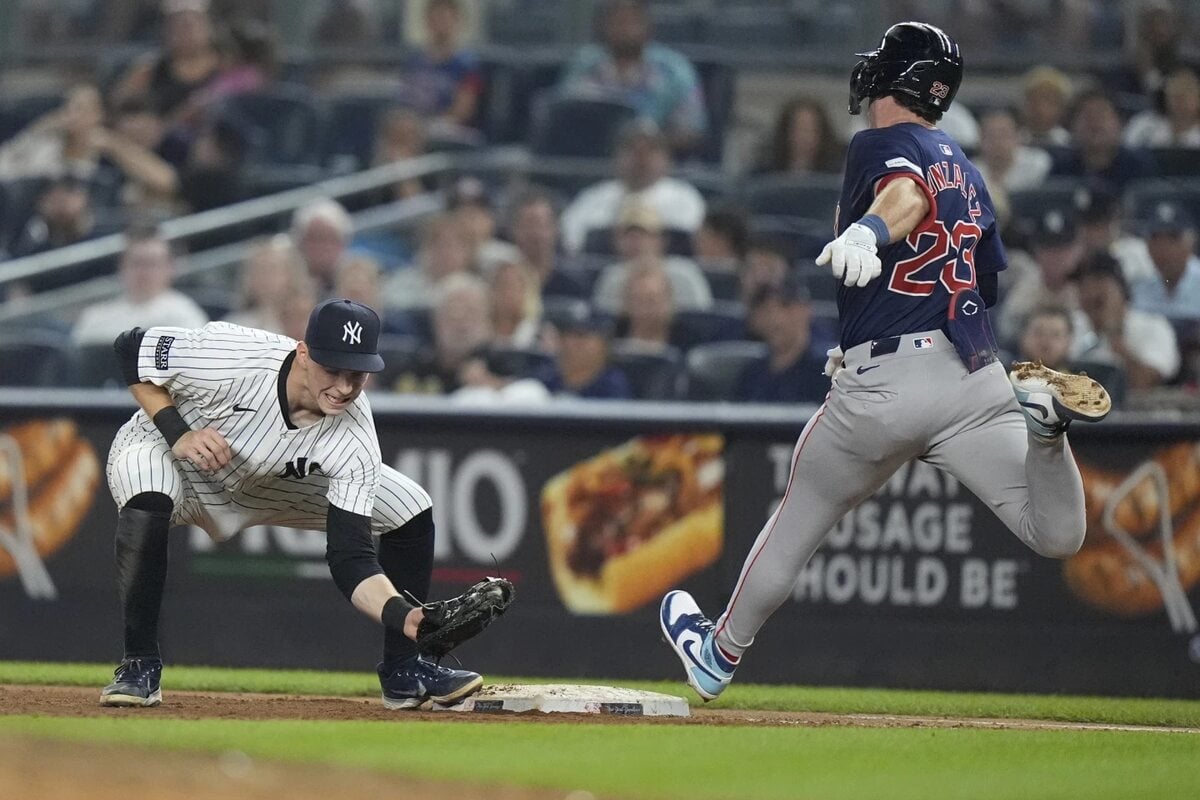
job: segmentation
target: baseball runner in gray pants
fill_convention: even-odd
[[[1005,257],[984,181],[953,140],[934,126],[961,82],[962,62],[957,44],[938,28],[920,23],[902,23],[889,29],[878,50],[864,54],[852,77],[851,113],[867,98],[871,128],[857,135],[850,145],[839,213],[840,235],[826,246],[816,263],[829,265],[838,280],[842,347],[829,352],[832,389],[797,441],[783,498],[752,546],[723,614],[713,623],[686,592],[672,590],[659,608],[662,632],[684,665],[689,684],[706,700],[719,696],[766,619],[789,597],[797,576],[835,523],[878,489],[906,462],[917,458],[947,471],[974,493],[1031,549],[1043,556],[1065,559],[1081,547],[1086,527],[1083,483],[1064,433],[1072,420],[1098,421],[1112,406],[1104,388],[1085,376],[1061,374],[1037,364],[1019,363],[1009,375],[998,361],[985,307],[993,303]]]

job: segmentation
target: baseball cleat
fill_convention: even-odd
[[[100,704],[104,706],[121,707],[150,707],[160,705],[162,698],[160,683],[163,664],[159,658],[134,658],[125,660],[114,672],[114,680],[101,691]]]
[[[684,666],[688,684],[707,702],[718,697],[731,680],[736,666],[718,653],[714,644],[714,623],[704,616],[690,594],[677,590],[668,593],[663,599],[660,608],[660,623],[665,639],[675,652]]]
[[[1064,433],[1072,421],[1096,422],[1102,420],[1111,410],[1112,405],[1110,395],[1097,381],[1084,375],[1059,372],[1044,366],[1039,362],[1015,362],[1009,376],[1030,432],[1044,439],[1052,439]]]
[[[470,671],[450,669],[420,657],[415,657],[389,670],[381,662],[377,667],[382,689],[383,704],[387,709],[396,710],[429,708],[431,704],[448,705],[456,704],[480,689],[483,683],[481,675]]]

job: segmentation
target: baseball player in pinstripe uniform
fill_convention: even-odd
[[[374,310],[348,300],[329,300],[311,312],[304,341],[217,321],[196,329],[157,327],[126,331],[114,342],[126,380],[141,409],[118,431],[107,462],[107,477],[119,511],[115,544],[118,586],[124,617],[124,659],[101,696],[102,705],[151,706],[161,703],[158,622],[167,565],[167,528],[193,523],[221,541],[252,525],[272,524],[327,532],[327,559],[334,581],[353,606],[384,626],[383,659],[378,668],[385,706],[396,709],[459,701],[483,685],[480,674],[447,668],[418,656],[414,640],[425,609],[409,600],[426,600],[432,569],[434,533],[430,497],[419,484],[382,463],[371,410],[363,389],[369,375],[384,368],[377,350],[380,322]]]
[[[849,147],[835,237],[816,259],[839,280],[840,347],[830,351],[831,392],[796,442],[785,494],[753,546],[723,613],[714,623],[685,591],[668,592],[659,608],[662,633],[683,664],[689,684],[707,701],[721,694],[765,620],[784,602],[806,563],[836,521],[877,490],[902,464],[916,458],[948,471],[975,494],[1032,550],[1048,557],[1066,558],[1080,549],[1086,528],[1083,483],[1065,434],[1070,423],[1100,421],[1112,404],[1104,388],[1086,376],[1058,373],[1039,364],[1018,363],[1008,376],[999,362],[985,307],[997,302],[998,274],[1007,264],[985,182],[955,141],[935,126],[961,85],[963,62],[958,44],[940,29],[917,21],[889,27],[877,50],[863,53],[851,76],[850,113],[858,114],[865,101],[870,128],[855,135]]]

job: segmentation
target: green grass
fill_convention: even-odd
[[[996,694],[734,684],[719,700],[708,707],[762,710],[928,715],[937,716],[1019,718],[1083,722],[1200,727],[1200,701],[1180,700]],[[165,689],[184,690],[370,696],[378,694],[378,679],[371,673],[236,669],[170,666],[165,673]],[[0,662],[0,683],[102,686],[111,678],[111,665]],[[588,678],[591,683],[607,683],[686,696],[696,705],[700,704],[682,682],[608,681]],[[488,675],[489,682],[563,682],[545,679],[507,678]]]
[[[123,745],[221,752],[238,750],[252,757],[342,765],[476,783],[552,787],[565,791],[582,788],[608,796],[705,799],[886,798],[893,800],[959,797],[974,799],[1024,798],[1195,798],[1200,790],[1200,735],[1109,732],[743,727],[508,724],[457,722],[387,722],[177,721],[126,716],[80,719],[0,717],[0,734],[15,733],[75,741],[121,741]]]

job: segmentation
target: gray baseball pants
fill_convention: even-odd
[[[834,375],[831,393],[800,435],[792,456],[790,476],[782,500],[761,531],[746,560],[726,610],[718,620],[716,639],[721,648],[736,656],[751,645],[760,627],[790,594],[799,573],[835,523],[884,484],[901,465],[915,457],[947,471],[992,509],[1005,525],[1037,554],[1062,559],[1079,551],[1086,528],[1083,483],[1065,436],[1050,444],[1031,438],[1003,367],[998,361],[970,375],[942,331],[905,334],[894,353],[872,357],[872,342],[853,347],[844,355],[844,366]]]

